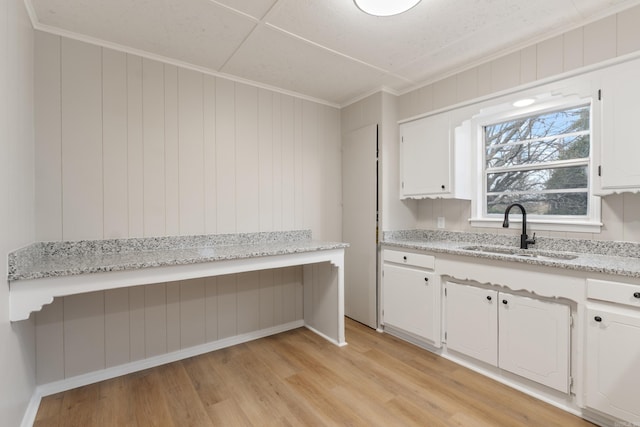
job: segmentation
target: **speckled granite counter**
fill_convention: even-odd
[[[309,313],[305,312],[304,325],[310,328],[338,345],[344,345],[344,250],[348,245],[343,243],[314,241],[309,230],[296,231],[224,234],[177,237],[169,237],[63,242],[40,242],[10,253],[8,259],[10,321],[24,320],[57,297],[104,290],[278,268],[324,263],[329,263],[338,270],[336,275],[328,275],[322,280],[305,283],[310,295],[320,292],[336,303],[320,305],[310,300]],[[322,291],[313,290],[313,286],[322,286]]]
[[[397,231],[383,232],[382,244],[388,247],[422,250],[433,252],[515,262],[581,271],[602,273],[636,278],[640,278],[640,244],[628,242],[617,242],[580,239],[566,239],[543,237],[537,237],[537,242],[531,249],[514,251],[517,254],[505,254],[466,249],[477,245],[501,247],[519,248],[519,235],[503,235],[483,233],[453,232],[424,230],[403,230]],[[537,258],[518,256],[518,253],[574,254],[576,259],[552,259],[545,257]]]
[[[312,241],[310,230],[295,231],[209,235],[191,236],[78,241],[68,242],[42,242],[34,244],[9,254],[8,263],[8,280],[12,281],[103,272],[130,270],[164,266],[192,264],[226,260],[242,259],[345,248],[345,243]]]

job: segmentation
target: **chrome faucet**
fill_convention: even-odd
[[[520,238],[520,249],[528,249],[528,244],[536,244],[535,233],[532,238],[533,239],[529,239],[526,228],[526,211],[523,205],[517,203],[513,203],[506,208],[504,218],[503,225],[504,229],[509,227],[509,214],[512,207],[517,207],[521,210],[522,216],[522,232]]]

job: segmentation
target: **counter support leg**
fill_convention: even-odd
[[[304,320],[307,327],[340,347],[346,345],[344,329],[344,271],[342,262],[336,263],[332,262],[307,265],[303,267],[304,297]]]

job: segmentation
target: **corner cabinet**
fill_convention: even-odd
[[[447,282],[445,286],[446,312],[446,342],[447,348],[463,354],[565,393],[569,393],[570,349],[570,310],[567,305],[550,302],[476,286]]]
[[[468,125],[459,127],[454,129],[451,120],[451,114],[447,112],[430,116],[413,121],[400,124],[400,160],[401,182],[400,195],[401,199],[420,198],[451,198],[470,199],[471,195],[470,182],[470,150]]]
[[[383,250],[382,321],[385,331],[417,343],[424,342],[434,347],[441,347],[440,335],[441,327],[440,317],[441,291],[439,277],[433,272],[434,264],[434,256],[409,252],[390,250]]]
[[[585,400],[586,406],[625,421],[632,425],[640,420],[640,286],[597,280],[587,280],[587,293],[588,301],[586,313],[586,348],[585,357],[586,393]]]
[[[601,133],[599,150],[595,150],[594,169],[595,194],[602,195],[623,192],[640,192],[640,135],[637,128],[637,121],[640,116],[640,85],[637,80],[640,75],[640,58],[610,67],[602,71],[601,80]]]

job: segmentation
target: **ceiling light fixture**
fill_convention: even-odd
[[[368,14],[382,17],[396,15],[407,11],[417,5],[422,0],[354,0],[354,2],[359,9]]]
[[[533,104],[534,102],[535,104],[535,100],[530,98],[525,98],[527,99],[522,99],[514,102],[512,105],[515,107],[525,107]]]

